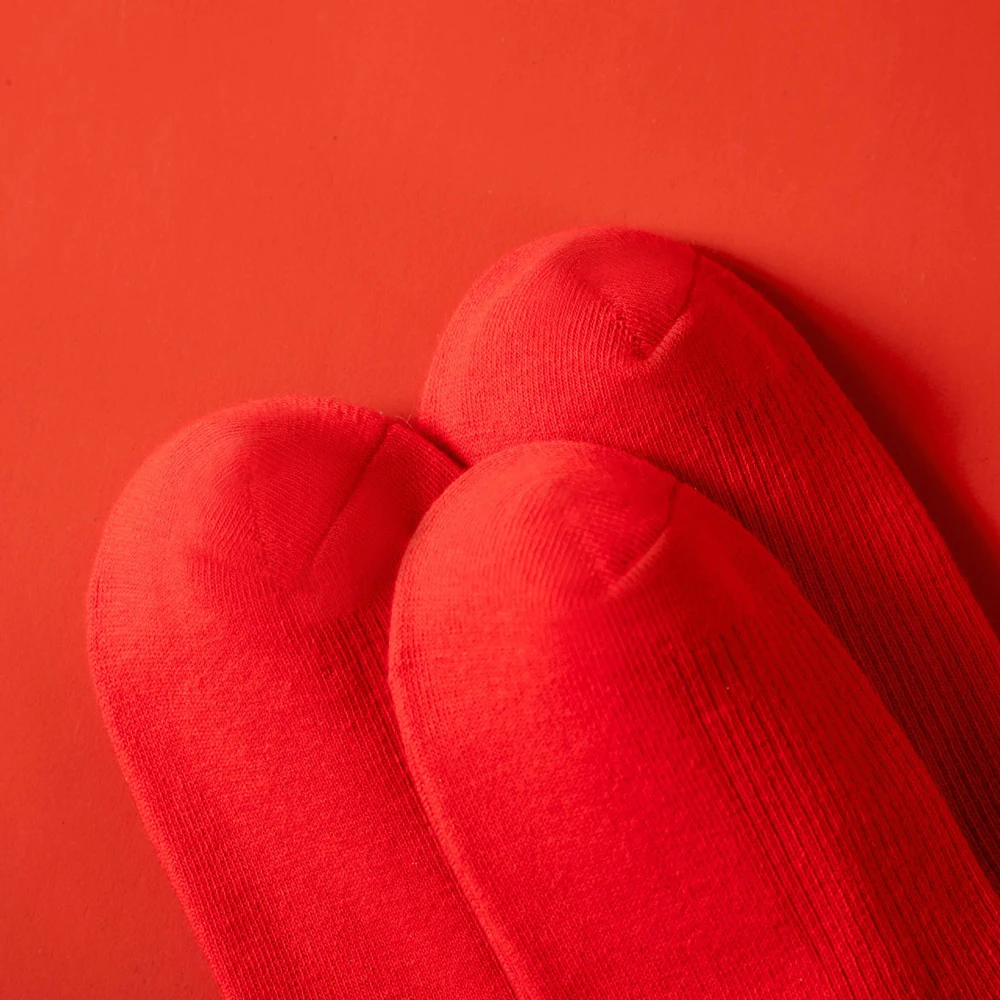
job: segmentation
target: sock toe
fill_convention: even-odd
[[[378,413],[334,401],[290,398],[249,403],[206,417],[181,432],[146,461],[122,494],[106,526],[93,580],[97,589],[116,566],[135,592],[143,572],[169,577],[170,586],[191,589],[187,599],[205,600],[224,615],[230,607],[240,610],[248,601],[313,592],[328,615],[342,614],[366,603],[391,578],[422,512],[455,474],[451,463],[433,447]],[[236,605],[230,605],[233,585],[251,588]]]
[[[587,408],[578,406],[587,392],[540,392],[541,387],[558,387],[568,376],[588,383],[597,372],[633,369],[650,356],[687,307],[696,275],[698,256],[689,246],[646,232],[624,228],[591,227],[547,236],[511,253],[478,279],[461,303],[443,335],[428,376],[420,408],[420,427],[464,462],[472,463],[495,451],[537,436],[551,438],[554,424],[568,440],[582,440],[578,427],[587,420]],[[501,387],[521,384],[521,392],[495,394]]]
[[[594,446],[556,442],[549,445],[528,444],[507,449],[485,460],[455,483],[452,504],[431,508],[419,533],[433,532],[439,540],[435,548],[449,559],[448,581],[457,582],[456,597],[475,585],[477,576],[467,577],[462,570],[473,565],[504,563],[503,600],[525,607],[562,600],[570,603],[601,594],[626,574],[668,525],[677,482],[670,476],[630,456]],[[462,500],[477,496],[482,476],[491,481],[491,502],[486,506]],[[528,545],[523,527],[541,520],[548,525],[546,533],[532,534]],[[560,520],[549,517],[554,508],[564,512]],[[491,577],[490,588],[493,593],[499,580]]]

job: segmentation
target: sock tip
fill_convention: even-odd
[[[700,257],[692,247],[648,231],[619,227],[588,227],[547,236],[514,250],[491,267],[473,285],[452,316],[436,352],[421,400],[420,419],[425,426],[450,429],[446,444],[466,462],[504,445],[504,432],[521,441],[522,426],[571,423],[553,401],[562,400],[570,412],[575,399],[611,379],[627,378],[653,354],[689,306]],[[481,428],[498,428],[499,441]],[[475,442],[481,436],[486,438],[481,449]]]
[[[117,581],[127,581],[129,588],[187,584],[192,593],[220,588],[220,603],[233,586],[251,592],[291,584],[309,565],[332,520],[345,505],[370,459],[386,436],[390,421],[370,411],[326,400],[290,397],[246,403],[205,417],[185,427],[151,455],[133,476],[109,515],[98,550],[90,587],[90,606]]]
[[[413,545],[420,573],[431,584],[435,578],[457,581],[456,596],[466,589],[520,606],[572,604],[598,598],[621,579],[669,524],[677,482],[672,476],[628,455],[598,446],[567,442],[518,445],[487,458],[460,477],[431,510]]]

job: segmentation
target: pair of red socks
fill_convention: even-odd
[[[227,410],[184,430],[143,465],[111,513],[95,566],[89,602],[91,663],[106,723],[146,825],[227,997],[452,998],[523,1000],[989,998],[1000,994],[1000,647],[936,531],[899,472],[794,330],[737,278],[687,247],[636,230],[594,229],[555,235],[509,254],[477,282],[453,317],[433,364],[415,430],[366,410],[324,400],[278,399]]]

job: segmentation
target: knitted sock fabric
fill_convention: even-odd
[[[758,295],[732,274],[687,247],[651,234],[623,229],[593,229],[559,234],[525,246],[502,259],[477,282],[455,313],[436,355],[422,401],[419,424],[427,434],[468,465],[513,443],[560,439],[595,442],[631,452],[673,473],[734,515],[769,548],[871,680],[936,779],[994,886],[1000,877],[1000,647],[938,533],[896,467],[794,329]]]
[[[424,509],[454,475],[451,463],[404,426],[367,411],[320,400],[290,399],[245,405],[210,417],[184,431],[145,463],[113,510],[101,543],[89,595],[91,665],[106,724],[144,821],[227,998],[512,998],[503,975],[443,862],[402,762],[385,673],[390,594],[399,558]]]
[[[729,516],[671,476],[623,453],[586,445],[555,443],[516,447],[486,460],[454,483],[424,518],[399,571],[390,632],[390,682],[408,761],[440,842],[522,1000],[720,997],[729,1000],[987,997],[1000,991],[1000,913],[994,894],[926,769],[864,676],[770,555]]]

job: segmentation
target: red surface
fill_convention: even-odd
[[[24,998],[214,997],[215,988],[139,823],[100,723],[83,656],[83,589],[103,517],[140,458],[183,421],[235,400],[287,391],[324,393],[399,412],[412,411],[437,333],[472,278],[502,252],[540,233],[584,222],[623,222],[664,231],[722,252],[781,292],[915,482],[995,617],[1000,529],[999,317],[1000,129],[996,123],[1000,7],[992,3],[772,2],[399,4],[389,2],[254,4],[191,0],[76,4],[8,1],[0,15],[0,479],[2,485],[0,629],[0,995]]]

